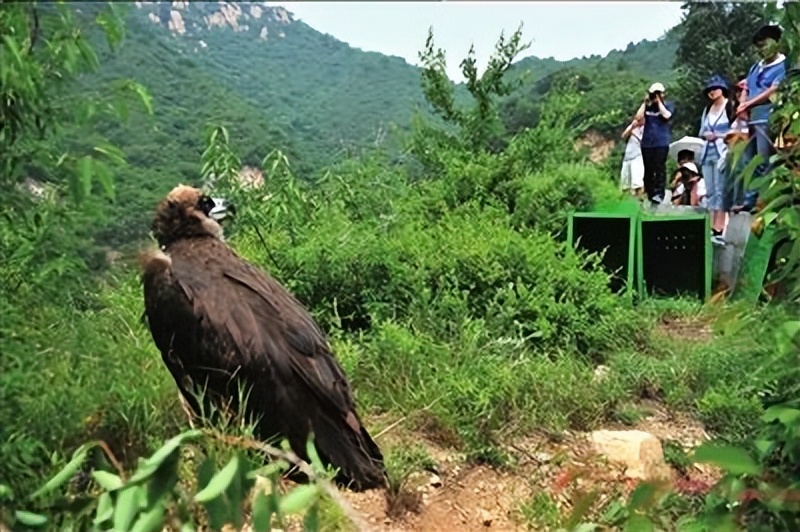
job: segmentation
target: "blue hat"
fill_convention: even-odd
[[[722,89],[723,93],[727,95],[729,87],[725,79],[721,76],[715,74],[709,79],[703,92],[706,94],[711,90],[717,88]]]

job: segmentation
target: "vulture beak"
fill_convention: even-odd
[[[218,222],[220,222],[227,217],[236,215],[236,210],[234,205],[223,198],[212,198],[214,205],[208,216]]]

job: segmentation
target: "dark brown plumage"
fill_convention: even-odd
[[[266,440],[277,435],[288,439],[295,453],[306,459],[306,441],[311,431],[321,460],[341,469],[338,480],[360,490],[386,486],[382,453],[362,424],[356,411],[349,384],[325,337],[307,310],[281,285],[262,271],[239,257],[222,239],[222,227],[209,215],[214,208],[214,201],[193,187],[178,186],[158,205],[152,228],[162,249],[142,257],[145,311],[151,334],[182,394],[197,413],[199,407],[191,387],[200,387],[217,400],[229,401],[233,409],[238,408],[238,387],[241,382],[248,387],[247,414],[259,418],[256,435]]]

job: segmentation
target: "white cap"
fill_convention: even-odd
[[[657,92],[665,92],[665,88],[663,84],[659,82],[654,82],[650,87],[648,91],[648,92],[652,93]]]
[[[699,175],[699,172],[696,165],[692,162],[686,162],[681,165],[681,168],[686,168],[694,173]]]

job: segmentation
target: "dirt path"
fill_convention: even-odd
[[[533,436],[509,446],[508,450],[515,463],[508,468],[498,469],[482,465],[469,464],[456,454],[416,435],[407,435],[394,442],[384,441],[383,446],[402,445],[404,440],[422,443],[435,463],[435,472],[418,471],[409,478],[406,493],[417,496],[419,504],[415,511],[406,511],[396,518],[389,515],[385,496],[379,492],[361,493],[343,492],[344,497],[374,532],[447,531],[485,531],[550,530],[558,516],[568,515],[578,499],[592,488],[600,491],[592,507],[596,512],[616,498],[627,495],[635,486],[636,481],[624,477],[624,467],[612,464],[593,452],[584,433],[565,433],[557,442],[543,435]],[[632,427],[605,426],[609,429],[637,429],[649,432],[663,441],[678,442],[688,450],[708,438],[701,424],[687,416],[672,414],[656,403],[641,405],[651,413]],[[714,471],[691,468],[682,474],[674,473],[680,484],[703,488],[714,481]]]

